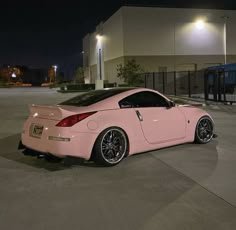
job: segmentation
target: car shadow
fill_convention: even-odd
[[[101,168],[105,166],[97,164],[92,161],[88,161],[78,158],[72,157],[68,157],[60,160],[56,158],[50,158],[44,157],[40,158],[33,156],[24,155],[22,150],[18,150],[18,146],[20,138],[20,134],[16,134],[0,139],[0,157],[36,168],[40,169],[44,169],[48,171],[55,171],[66,170],[72,167],[80,166],[81,167]],[[207,169],[203,176],[208,176],[213,172],[218,160],[216,146],[216,141],[208,144],[208,150],[206,154],[202,150],[207,145],[196,145],[188,144],[175,146],[147,152],[145,155],[147,154],[159,159],[177,168],[179,167],[181,169],[180,171],[184,170],[190,166],[195,167],[199,167],[199,160],[205,163],[207,158],[208,166],[206,167],[202,167]],[[122,164],[126,165],[130,165],[135,164],[142,159],[143,152],[139,154],[136,154],[123,161]],[[180,165],[179,161],[184,162]]]
[[[48,157],[40,157],[27,155],[24,154],[24,150],[18,150],[18,147],[20,139],[20,134],[15,134],[10,136],[0,139],[0,157],[13,161],[37,168],[42,168],[48,171],[56,171],[65,170],[75,166],[96,167],[103,167],[103,166],[96,164],[92,161],[86,161],[79,158],[70,157],[63,159],[54,158]]]

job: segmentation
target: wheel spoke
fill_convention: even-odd
[[[209,118],[203,118],[199,123],[197,129],[197,134],[201,142],[206,143],[211,140],[213,133],[213,125],[211,121],[210,122]]]
[[[105,160],[109,163],[114,163],[112,164],[119,162],[124,156],[126,152],[127,148],[127,143],[126,138],[123,132],[118,129],[111,129],[113,130],[109,130],[104,136],[101,143],[101,148],[102,154]]]

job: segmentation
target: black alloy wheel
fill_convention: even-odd
[[[117,164],[126,156],[128,149],[128,140],[126,135],[124,131],[121,129],[117,127],[110,127],[103,131],[99,136],[96,141],[94,148],[95,160],[96,162],[106,166],[112,166]]]
[[[205,144],[209,142],[210,142],[213,137],[213,134],[214,126],[213,122],[211,118],[207,116],[203,116],[205,117],[200,118],[196,126],[195,135],[195,141],[196,143]]]

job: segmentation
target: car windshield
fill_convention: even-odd
[[[112,96],[116,95],[129,90],[132,89],[127,87],[128,88],[118,88],[110,89],[94,90],[77,96],[63,102],[58,105],[82,106],[87,106],[91,105],[108,98]]]

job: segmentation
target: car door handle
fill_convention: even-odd
[[[136,110],[136,113],[140,121],[143,121],[143,117],[142,116],[138,110]]]

